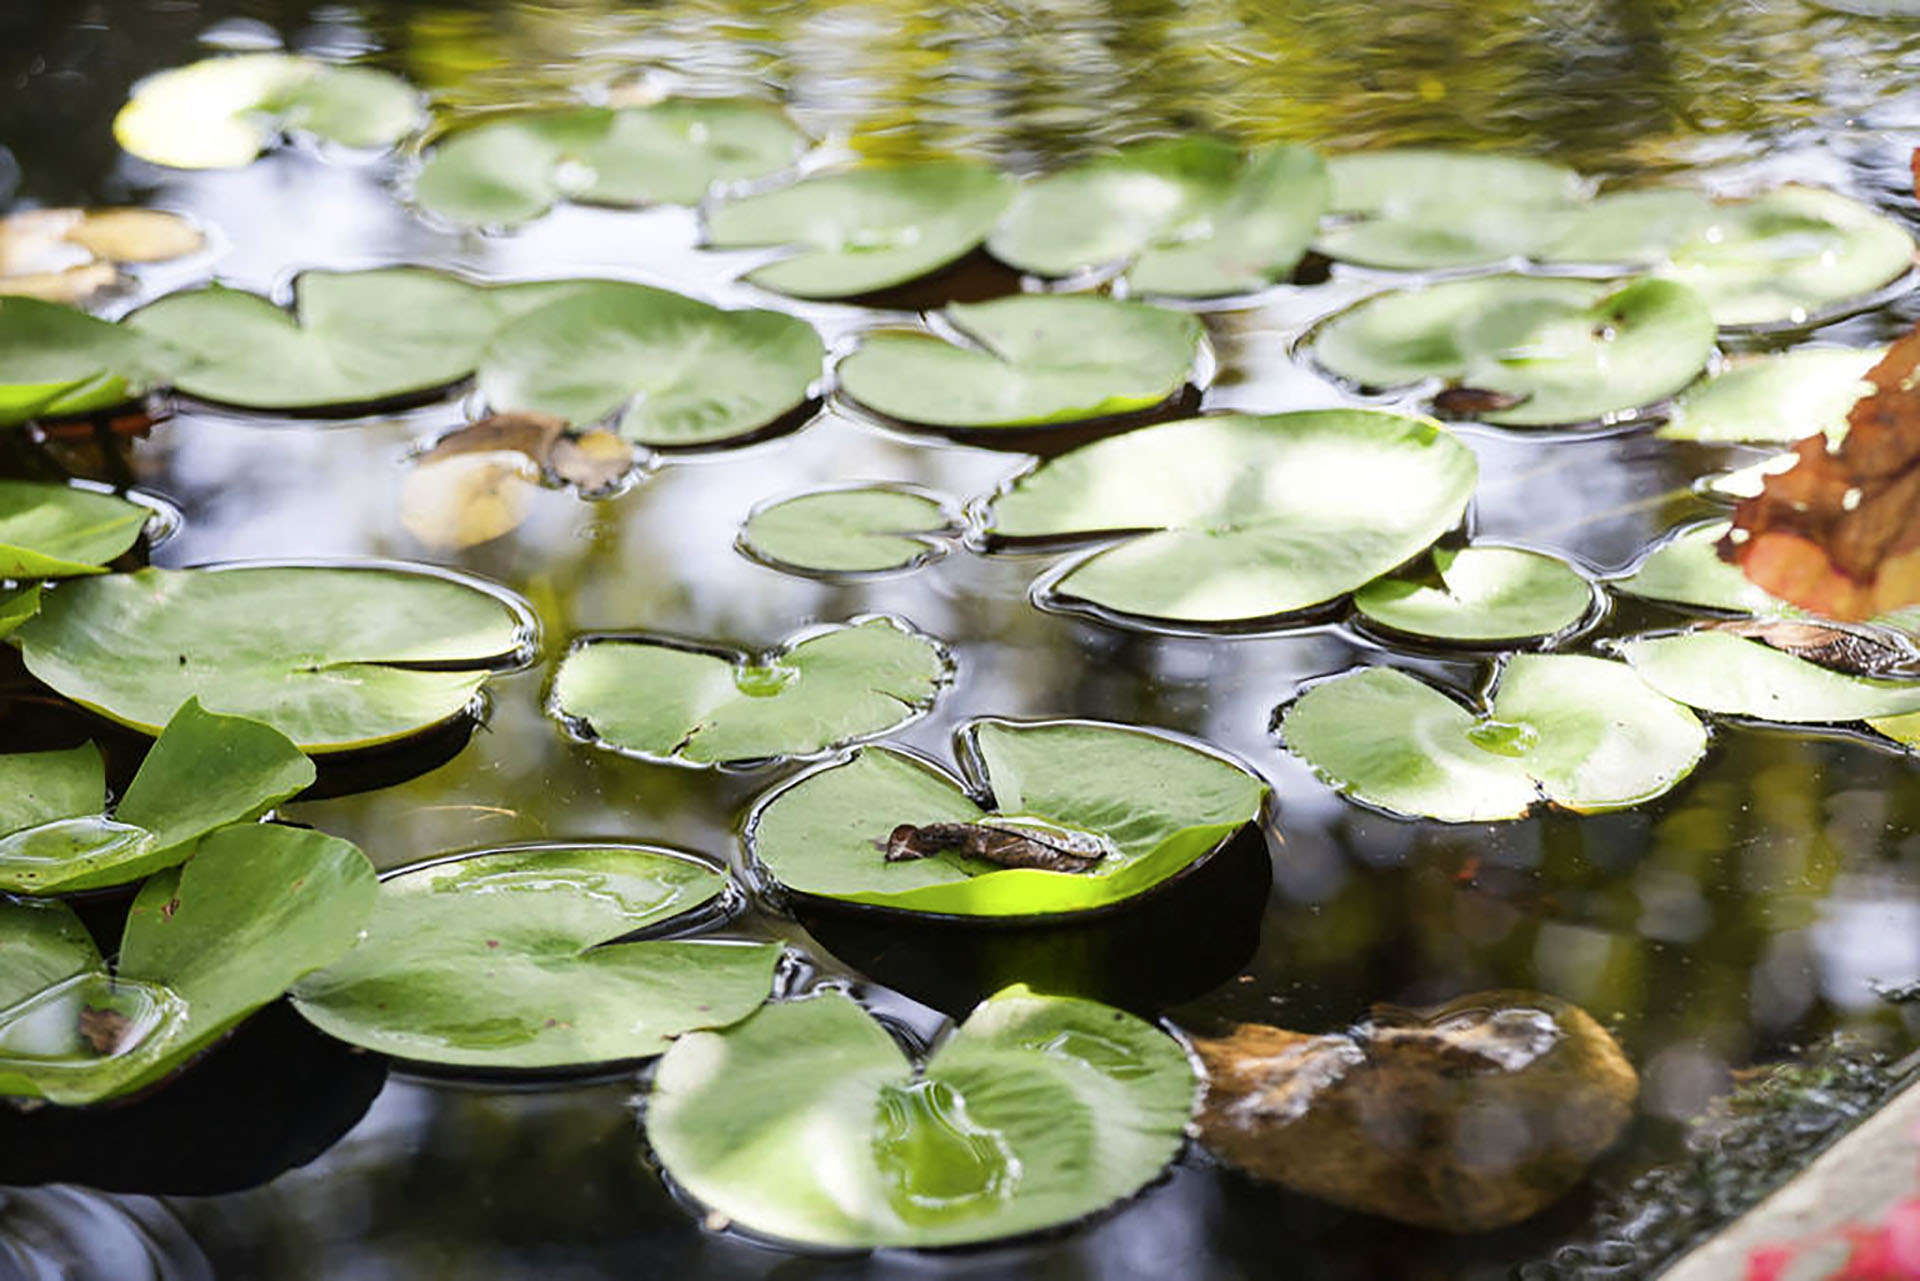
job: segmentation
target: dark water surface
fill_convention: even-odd
[[[799,432],[746,448],[672,458],[605,503],[545,492],[520,530],[464,552],[436,552],[400,520],[405,454],[464,417],[457,398],[396,417],[321,424],[193,408],[125,446],[133,480],[178,505],[185,523],[153,556],[169,567],[241,558],[372,556],[446,563],[511,585],[542,615],[542,663],[492,685],[486,723],[455,756],[407,782],[289,806],[287,816],[359,842],[383,868],[452,850],[531,840],[638,838],[738,860],[737,827],[750,799],[789,770],[733,776],[646,764],[571,741],[541,708],[551,662],[576,632],[646,629],[764,649],[811,623],[893,612],[954,646],[959,678],[933,714],[897,737],[936,756],[969,716],[1084,716],[1174,728],[1242,756],[1278,789],[1267,851],[1221,871],[1220,910],[1161,920],[1159,933],[1027,957],[924,958],[886,937],[820,931],[756,909],[738,927],[791,941],[797,984],[866,972],[932,1004],[960,1005],[1033,965],[1098,990],[1117,957],[1148,958],[1166,1017],[1195,1032],[1252,1019],[1315,1032],[1346,1025],[1378,1000],[1417,1005],[1493,987],[1535,988],[1578,1002],[1615,1031],[1644,1077],[1640,1120],[1599,1177],[1608,1186],[1671,1154],[1682,1126],[1743,1069],[1848,1030],[1897,1055],[1920,1027],[1869,985],[1920,980],[1920,781],[1911,758],[1858,739],[1717,726],[1710,759],[1670,797],[1627,814],[1460,827],[1386,819],[1338,799],[1275,744],[1269,720],[1304,681],[1370,661],[1414,666],[1473,689],[1487,664],[1389,651],[1338,625],[1232,640],[1155,635],[1034,609],[1026,589],[1048,560],[954,555],[910,576],[836,585],[781,575],[736,553],[734,531],[756,502],[833,482],[901,480],[962,500],[988,492],[1028,460],[882,430],[832,405]],[[391,189],[405,162],[278,150],[242,172],[179,175],[119,154],[108,123],[135,77],[227,47],[285,46],[389,66],[462,111],[623,87],[765,94],[836,149],[875,156],[968,150],[1023,170],[1139,136],[1193,128],[1343,147],[1431,141],[1547,154],[1608,177],[1687,170],[1727,191],[1793,179],[1835,186],[1920,225],[1904,166],[1920,135],[1920,23],[1852,17],[1787,0],[1726,3],[1572,0],[1191,0],[939,5],[920,0],[777,5],[738,0],[442,5],[0,0],[0,206],[131,200],[186,212],[220,231],[217,252],[145,275],[142,298],[205,277],[284,292],[295,270],[423,263],[496,279],[606,275],[799,312],[841,346],[872,311],[774,300],[730,281],[752,255],[699,253],[693,212],[563,209],[506,238],[440,231],[409,212]],[[1498,1277],[1580,1231],[1590,1193],[1507,1233],[1461,1240],[1404,1230],[1251,1184],[1190,1150],[1161,1183],[1098,1222],[1032,1244],[940,1256],[804,1257],[705,1229],[650,1168],[635,1120],[636,1078],[523,1092],[383,1080],[376,1064],[334,1052],[283,1012],[261,1019],[205,1067],[191,1104],[142,1128],[108,1116],[0,1153],[0,1183],[71,1177],[112,1189],[0,1191],[0,1234],[85,1278],[561,1279],[611,1277]],[[1638,435],[1560,439],[1461,428],[1483,466],[1473,528],[1616,571],[1669,526],[1713,513],[1688,486],[1744,454],[1673,446]],[[1288,354],[1309,323],[1378,284],[1339,269],[1327,285],[1287,288],[1206,317],[1220,370],[1203,408],[1266,412],[1351,402]],[[0,663],[0,751],[79,733],[7,655]],[[1833,342],[1883,340],[1920,314],[1913,296],[1820,332]],[[934,1007],[861,987],[921,1035],[939,1027]],[[112,478],[111,460],[86,439],[53,444],[75,471]],[[1678,619],[1632,606],[1599,634]]]

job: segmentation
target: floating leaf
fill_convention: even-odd
[[[1627,808],[1663,794],[1689,774],[1705,752],[1706,731],[1688,709],[1660,695],[1623,663],[1581,656],[1521,654],[1506,661],[1485,713],[1478,715],[1411,675],[1391,668],[1366,668],[1312,686],[1285,710],[1278,727],[1287,747],[1344,794],[1393,813],[1459,823],[1522,818],[1540,798],[1581,813]]]
[[[159,383],[165,355],[141,334],[65,305],[21,297],[0,297],[0,428],[38,418],[82,414],[119,405]]]
[[[0,579],[29,580],[100,573],[104,565],[132,547],[152,514],[150,509],[114,496],[72,486],[0,479]]]
[[[1703,192],[1659,188],[1616,192],[1583,204],[1516,203],[1470,194],[1413,209],[1395,216],[1337,226],[1322,235],[1317,248],[1331,257],[1378,268],[1420,270],[1486,265],[1516,259],[1633,271],[1663,262],[1675,246],[1711,222],[1715,209]]]
[[[450,432],[414,458],[400,488],[401,521],[416,538],[434,548],[455,549],[477,545],[513,531],[526,520],[541,482],[548,480],[572,485],[591,497],[612,492],[632,470],[637,460],[634,445],[614,433],[598,429],[576,434],[568,431],[566,421],[550,415],[511,413],[490,416]]]
[[[28,670],[62,694],[114,720],[154,734],[190,696],[214,710],[267,722],[311,754],[369,746],[417,733],[465,712],[493,667],[511,662],[528,639],[529,618],[506,599],[446,575],[389,568],[239,565],[211,569],[143,571],[76,580],[47,595],[39,614],[7,638],[21,648]]]
[[[1680,529],[1655,546],[1629,573],[1611,583],[1616,590],[1635,596],[1684,606],[1766,616],[1790,611],[1792,607],[1748,581],[1738,568],[1722,560],[1715,549],[1730,527],[1726,521],[1712,521]]]
[[[725,888],[723,875],[689,858],[640,846],[527,847],[442,860],[384,879],[364,936],[345,957],[300,982],[293,995],[301,1013],[328,1034],[362,1047],[413,1061],[496,1069],[573,1067],[648,1057],[660,1053],[672,1038],[693,1029],[723,1026],[746,1016],[767,999],[781,946],[687,939],[616,942],[642,929],[660,929],[714,904]]]
[[[136,896],[114,968],[110,972],[69,908],[0,898],[0,995],[19,997],[0,1011],[0,1094],[84,1105],[133,1093],[179,1070],[228,1028],[286,991],[301,976],[335,960],[351,946],[373,904],[376,886],[372,866],[355,846],[317,832],[267,825],[228,826],[206,838],[188,863],[150,878]],[[29,973],[16,980],[15,952],[24,952]]]
[[[755,434],[803,405],[820,374],[824,349],[814,329],[795,317],[760,309],[725,310],[667,291],[618,281],[574,285],[562,298],[529,311],[496,333],[480,364],[479,387],[494,410],[532,411],[583,425],[619,415],[619,431],[628,438],[659,447],[706,445]]]
[[[1723,203],[1709,226],[1674,250],[1671,262],[1657,269],[1657,274],[1687,285],[1703,299],[1720,326],[1810,325],[1865,304],[1871,294],[1903,276],[1914,265],[1915,241],[1900,223],[1840,194],[1816,188],[1789,185],[1748,200]]]
[[[884,332],[868,336],[837,368],[842,391],[865,407],[895,419],[960,429],[1030,426],[1078,421],[1146,409],[1162,403],[1184,386],[1197,358],[1203,329],[1194,316],[1161,308],[1098,297],[1022,295],[979,304],[953,304],[941,314],[961,342],[927,334]]]
[[[1886,355],[1886,349],[1810,348],[1740,360],[1679,395],[1658,435],[1666,439],[1787,443],[1818,433],[1836,441],[1845,433],[1847,413],[1853,404],[1872,389],[1865,376]]]
[[[194,224],[178,214],[139,208],[102,209],[52,208],[23,211],[0,218],[0,294],[29,296],[53,302],[79,303],[123,282],[117,264],[165,261],[201,251],[206,238]]]
[[[893,619],[881,617],[816,630],[763,657],[640,639],[594,638],[577,645],[562,662],[553,683],[552,712],[602,745],[650,759],[695,766],[730,764],[813,755],[840,744],[884,733],[926,712],[950,677],[952,665],[941,646]]]
[[[313,410],[367,405],[429,393],[454,384],[471,374],[487,341],[508,317],[578,286],[566,281],[487,289],[438,272],[404,267],[352,272],[304,272],[295,281],[292,313],[259,296],[219,285],[169,295],[132,314],[127,324],[163,343],[174,352],[172,381],[179,390],[211,401],[257,409]]]
[[[791,164],[807,142],[780,111],[752,101],[683,99],[620,109],[594,107],[520,115],[457,131],[435,144],[415,182],[414,197],[425,209],[454,221],[505,226],[536,218],[562,199],[621,206],[655,203],[695,204],[715,185],[764,176]]]
[[[1200,860],[1259,813],[1266,789],[1259,779],[1230,761],[1149,731],[1091,722],[1018,723],[979,719],[961,730],[957,755],[970,776],[964,782],[916,757],[884,746],[859,749],[849,760],[814,771],[773,791],[757,805],[747,829],[748,852],[786,889],[803,894],[906,911],[986,918],[1028,917],[1105,908],[1146,892]],[[1083,852],[1105,849],[1089,870],[1068,872],[1004,866],[948,848],[923,858],[888,861],[887,849],[898,827],[948,823],[1014,828]]]
[[[990,504],[987,529],[998,539],[1096,539],[1111,544],[1078,561],[1049,589],[1050,595],[1146,618],[1201,622],[1250,621],[1308,608],[1335,599],[1406,562],[1459,522],[1472,492],[1477,469],[1471,451],[1433,422],[1364,410],[1328,410],[1257,417],[1221,416],[1157,425],[1076,449],[1017,479]]]
[[[1548,216],[1542,212],[1578,199],[1586,187],[1577,173],[1536,159],[1413,148],[1400,148],[1335,156],[1328,162],[1334,211],[1359,217],[1322,232],[1315,247],[1329,256],[1371,266],[1417,269],[1484,264],[1525,255],[1534,247]]]
[[[1323,160],[1309,148],[1283,145],[1258,148],[1245,154],[1224,140],[1195,137],[1141,143],[1023,184],[987,244],[994,256],[1019,269],[1046,276],[1065,276],[1114,263],[1126,263],[1128,285],[1134,293],[1202,298],[1251,292],[1286,276],[1304,255],[1328,202],[1329,184]]]
[[[98,752],[89,745],[71,752],[0,756],[0,781],[14,796],[0,811],[0,891],[27,894],[68,893],[131,882],[187,859],[202,836],[229,824],[251,821],[273,805],[307,788],[316,778],[312,763],[278,731],[256,721],[207,713],[192,699],[176,712],[151,749],[110,819],[104,816],[105,792]]]
[[[686,1035],[662,1058],[645,1112],[648,1141],[675,1182],[716,1213],[757,1234],[811,1245],[848,1248],[949,1246],[1004,1238],[1072,1222],[1128,1197],[1158,1175],[1179,1149],[1194,1095],[1193,1072],[1180,1045],[1145,1021],[1093,1001],[1037,995],[1018,985],[993,995],[916,1070],[887,1031],[844,995],[832,991],[764,1008],[733,1029]]]
[[[154,163],[185,169],[236,168],[249,164],[284,130],[295,130],[355,148],[389,147],[421,122],[419,96],[400,78],[371,68],[333,66],[308,58],[277,53],[256,53],[205,60],[161,73],[141,82],[114,120],[114,136],[124,150]]]
[[[1646,278],[1623,286],[1575,279],[1505,276],[1452,282],[1377,296],[1334,318],[1313,338],[1312,356],[1335,375],[1370,387],[1395,387],[1438,378],[1457,386],[1523,398],[1510,406],[1479,415],[1483,422],[1520,427],[1605,420],[1665,399],[1694,380],[1713,352],[1715,327],[1702,302],[1683,286]]]
[[[1641,637],[1621,643],[1618,650],[1647,683],[1670,697],[1705,711],[1785,723],[1841,723],[1897,716],[1920,711],[1920,682],[1885,680],[1842,674],[1753,639],[1720,630],[1703,630],[1670,635]]]
[[[40,584],[8,591],[0,591],[0,637],[5,637],[38,613],[42,597]]]
[[[847,299],[918,279],[961,258],[982,243],[1009,200],[1012,183],[990,168],[964,160],[868,167],[816,175],[785,188],[724,203],[710,213],[707,224],[709,245],[722,249],[787,247],[791,254],[747,274],[752,283],[801,298]]]
[[[1516,548],[1475,545],[1464,549],[1436,548],[1431,554],[1431,579],[1415,574],[1380,578],[1354,592],[1354,607],[1370,621],[1409,635],[1466,642],[1515,641],[1556,635],[1580,623],[1594,606],[1594,587],[1576,570],[1558,557]]]
[[[899,487],[868,486],[815,491],[756,507],[743,526],[736,546],[746,555],[785,572],[832,575],[880,573],[913,569],[945,553],[944,538],[958,533],[958,523],[943,503],[934,497]]]

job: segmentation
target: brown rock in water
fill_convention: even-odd
[[[1195,1040],[1210,1081],[1200,1120],[1200,1141],[1218,1156],[1258,1177],[1337,1204],[1414,1225],[1456,1232],[1487,1231],[1529,1218],[1573,1189],[1593,1160],[1612,1145],[1632,1114],[1638,1077],[1613,1038],[1586,1012],[1557,998],[1522,991],[1468,995],[1428,1012],[1377,1008],[1372,1018],[1344,1032],[1314,1036],[1251,1023],[1218,1040]]]

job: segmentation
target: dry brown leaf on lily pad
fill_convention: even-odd
[[[510,533],[528,519],[536,493],[546,479],[570,485],[587,496],[611,492],[634,467],[637,457],[631,443],[604,429],[573,434],[564,420],[544,414],[510,413],[491,416],[452,432],[415,457],[401,488],[401,517],[406,528],[428,546],[450,550],[473,546]]]
[[[1885,676],[1909,671],[1920,656],[1913,648],[1885,632],[1836,626],[1825,623],[1784,619],[1735,619],[1701,624],[1702,629],[1724,631],[1763,643],[1772,648],[1839,673],[1861,676]]]

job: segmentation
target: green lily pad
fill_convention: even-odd
[[[809,1245],[848,1248],[948,1246],[999,1239],[1070,1223],[1130,1196],[1158,1175],[1180,1148],[1196,1085],[1184,1049],[1149,1023],[1097,1002],[1037,995],[1017,985],[988,998],[917,1070],[888,1032],[837,991],[766,1007],[733,1029],[684,1036],[662,1059],[645,1112],[648,1140],[672,1179],[704,1205],[754,1233]]]
[[[641,107],[576,109],[529,114],[488,122],[453,133],[430,150],[414,185],[414,198],[428,211],[458,222],[509,226],[540,216],[561,199],[620,206],[699,203],[714,185],[765,176],[793,163],[808,142],[779,110],[746,100],[678,99]]]
[[[109,970],[71,910],[63,905],[0,899],[0,999],[0,1047],[0,1095],[41,1098],[60,1104],[89,1104],[132,1093],[177,1072],[228,1028],[286,991],[298,978],[335,960],[351,946],[373,905],[376,883],[371,865],[356,846],[318,832],[267,825],[229,826],[206,837],[188,863],[149,878],[135,899],[115,965]]]
[[[0,591],[0,638],[4,638],[38,613],[42,597],[42,588],[38,583],[8,591]]]
[[[791,892],[903,911],[986,918],[1032,917],[1109,908],[1150,890],[1208,855],[1231,833],[1257,817],[1268,788],[1236,763],[1150,731],[1092,722],[1016,723],[986,719],[971,722],[959,733],[957,757],[969,776],[963,781],[913,755],[885,747],[863,747],[845,761],[816,770],[771,792],[756,807],[746,829],[749,855]],[[1084,835],[1105,852],[1089,871],[1074,873],[998,865],[953,851],[892,863],[884,855],[889,836],[898,825],[980,821]]]
[[[715,903],[727,885],[722,874],[690,858],[640,846],[525,847],[437,861],[384,879],[363,937],[343,958],[302,980],[292,995],[301,1014],[331,1036],[409,1061],[493,1069],[574,1067],[651,1057],[684,1031],[730,1024],[754,1011],[769,995],[781,945],[690,939],[617,941],[640,930],[664,928]]]
[[[1872,294],[1902,277],[1914,264],[1915,240],[1900,223],[1859,202],[1823,189],[1788,185],[1749,200],[1724,203],[1709,228],[1676,248],[1671,261],[1656,273],[1689,286],[1703,298],[1720,326],[1806,326],[1869,303]]]
[[[1731,527],[1727,521],[1711,521],[1678,530],[1656,546],[1627,574],[1612,581],[1611,586],[1629,595],[1683,606],[1761,616],[1795,613],[1792,607],[1750,582],[1737,566],[1721,560],[1715,548]]]
[[[308,787],[316,776],[311,762],[279,731],[257,721],[209,713],[191,698],[178,709],[155,742],[110,819],[105,815],[105,780],[98,752],[91,745],[69,751],[0,756],[0,785],[9,795],[0,805],[0,892],[52,895],[127,883],[186,860],[202,837],[229,824],[247,822]]]
[[[1474,415],[1481,422],[1517,426],[1569,424],[1614,418],[1667,398],[1695,380],[1714,350],[1715,324],[1700,299],[1673,282],[1645,279],[1622,285],[1570,279],[1507,276],[1458,281],[1377,296],[1334,318],[1313,338],[1312,356],[1334,375],[1365,386],[1387,388],[1444,378],[1455,388],[1491,394],[1495,407]]]
[[[1475,643],[1506,642],[1554,636],[1579,624],[1594,609],[1594,588],[1580,572],[1558,557],[1516,548],[1473,545],[1464,549],[1435,548],[1430,555],[1430,575],[1393,575],[1376,580],[1354,592],[1354,606],[1366,619],[1398,632],[1421,637]]]
[[[276,53],[255,53],[205,60],[161,73],[141,82],[114,120],[114,137],[126,151],[157,164],[186,169],[235,168],[249,164],[284,130],[295,130],[355,148],[388,147],[414,129],[422,117],[419,96],[404,80],[372,68],[334,66],[309,58]]]
[[[630,439],[660,447],[703,445],[756,433],[805,403],[820,373],[825,349],[813,328],[795,317],[760,309],[725,310],[667,291],[618,281],[574,285],[564,296],[525,313],[495,333],[480,362],[479,387],[494,411],[534,411],[584,425],[619,413],[619,431]]]
[[[988,531],[999,540],[1100,540],[1108,545],[1075,562],[1045,589],[1050,600],[1080,602],[1143,618],[1212,623],[1263,619],[1329,602],[1410,560],[1460,521],[1473,489],[1477,468],[1471,451],[1432,421],[1365,410],[1324,410],[1258,417],[1218,416],[1158,425],[1087,445],[1045,462],[995,496],[988,513]]]
[[[1357,217],[1324,230],[1314,245],[1324,254],[1347,261],[1392,269],[1423,269],[1484,264],[1524,256],[1536,246],[1547,210],[1580,199],[1586,183],[1572,170],[1537,159],[1418,148],[1398,148],[1334,156],[1328,163],[1333,211]]]
[[[594,638],[577,645],[562,661],[554,681],[550,710],[578,732],[605,747],[659,761],[696,766],[738,764],[813,755],[839,745],[892,730],[927,711],[951,676],[952,665],[942,646],[891,618],[878,617],[813,631],[762,657],[696,649],[680,644],[639,639]]]
[[[710,213],[707,223],[708,244],[723,249],[787,247],[791,254],[748,273],[747,279],[765,288],[801,298],[833,299],[854,297],[918,279],[961,258],[982,244],[1011,197],[1012,182],[984,165],[957,160],[877,166],[814,175],[785,188],[724,203]]]
[[[57,578],[101,573],[105,564],[133,547],[153,512],[148,508],[105,493],[70,486],[0,479],[0,579],[24,580]]]
[[[1344,794],[1392,813],[1457,822],[1484,822],[1522,817],[1541,799],[1582,814],[1631,807],[1665,793],[1691,772],[1706,750],[1706,730],[1687,708],[1659,694],[1623,663],[1584,656],[1522,654],[1506,661],[1485,714],[1477,714],[1413,676],[1391,668],[1371,667],[1315,685],[1293,702],[1282,715],[1278,730],[1287,747]]]
[[[77,415],[120,405],[162,382],[163,353],[143,335],[66,305],[22,297],[0,296],[0,428],[35,419]]]
[[[1532,257],[1542,262],[1637,269],[1650,268],[1664,261],[1676,247],[1701,233],[1715,218],[1715,206],[1703,191],[1681,188],[1642,188],[1606,194],[1585,205],[1543,217]]]
[[[1672,698],[1705,711],[1791,724],[1842,723],[1899,716],[1920,711],[1920,681],[1898,681],[1851,675],[1835,671],[1764,644],[1722,631],[1694,631],[1671,635],[1640,637],[1620,643],[1617,649],[1647,683]]]
[[[1205,298],[1252,292],[1288,275],[1305,254],[1330,196],[1324,161],[1309,148],[1281,144],[1245,152],[1220,139],[1197,137],[1141,143],[1023,184],[987,244],[994,256],[1018,269],[1045,276],[1067,276],[1113,263],[1125,263],[1128,286],[1137,294]]]
[[[1740,360],[1679,395],[1658,436],[1678,440],[1787,443],[1821,432],[1836,441],[1845,434],[1850,407],[1872,389],[1864,376],[1885,354],[1886,349],[1810,348]]]
[[[946,539],[958,533],[961,526],[953,513],[938,498],[902,487],[866,486],[815,491],[756,507],[743,526],[736,544],[745,555],[779,570],[806,575],[874,574],[910,570],[945,554]]]
[[[401,267],[352,272],[305,272],[295,280],[292,313],[257,295],[219,285],[168,295],[129,316],[129,326],[165,344],[173,352],[172,382],[179,390],[210,401],[256,409],[299,411],[368,405],[435,392],[471,375],[488,340],[509,317],[576,287],[569,281],[486,288],[435,271]]]
[[[11,633],[29,671],[62,694],[114,720],[153,734],[192,696],[213,710],[266,722],[311,754],[365,747],[415,734],[466,712],[492,669],[514,661],[529,639],[531,613],[451,576],[391,568],[239,565],[212,569],[143,571],[74,580],[47,594],[39,615]]]
[[[1146,409],[1162,403],[1184,386],[1196,361],[1204,331],[1197,318],[1182,312],[1099,297],[1022,295],[979,304],[953,304],[941,314],[959,341],[928,334],[882,333],[869,336],[837,369],[841,390],[865,407],[894,419],[961,429],[1029,426],[1080,421]]]

